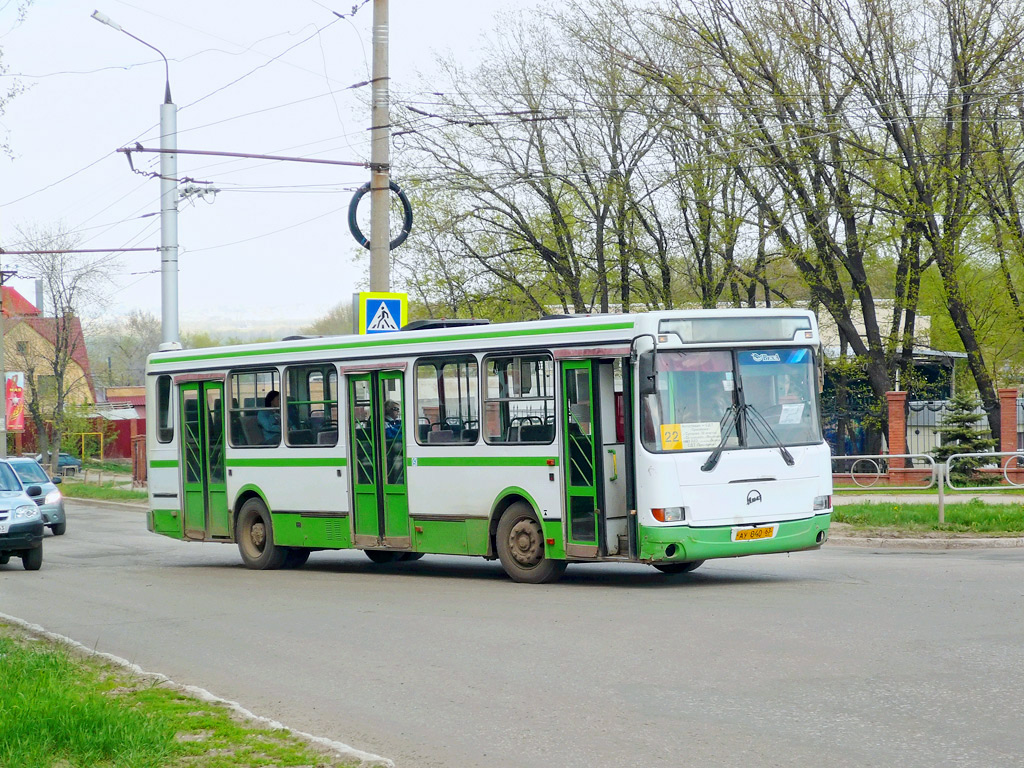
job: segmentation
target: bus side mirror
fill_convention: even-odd
[[[640,396],[656,394],[657,388],[654,353],[648,352],[640,355],[638,359],[638,391]]]

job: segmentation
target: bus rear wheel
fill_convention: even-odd
[[[288,548],[284,562],[282,567],[286,569],[295,569],[300,568],[307,562],[310,555],[310,550],[301,548]]]
[[[406,553],[386,550],[364,550],[364,554],[374,563],[379,564],[385,564],[398,561]]]
[[[258,570],[280,569],[284,564],[288,554],[287,548],[276,546],[273,541],[273,532],[270,514],[261,500],[254,497],[244,503],[239,513],[236,524],[236,539],[242,559],[247,568]]]
[[[514,581],[524,583],[549,583],[558,580],[564,572],[567,564],[565,560],[553,560],[544,557],[544,539],[543,530],[531,507],[524,502],[516,502],[506,509],[499,522],[496,535],[496,546],[499,558],[505,571]]]
[[[678,574],[691,572],[703,564],[705,560],[697,560],[683,563],[659,563],[653,564],[656,569],[666,574]]]

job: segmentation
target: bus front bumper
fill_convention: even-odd
[[[790,552],[817,548],[827,540],[830,523],[830,512],[798,520],[772,523],[776,529],[772,538],[733,541],[733,530],[744,526],[696,527],[685,526],[639,527],[639,560],[646,562],[682,562],[759,554]]]

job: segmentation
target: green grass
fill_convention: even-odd
[[[77,654],[0,624],[0,765],[27,768],[215,768],[270,766],[338,767],[346,764],[317,750],[288,731],[268,729],[240,719],[219,704],[198,701],[171,687],[132,675],[118,667]]]
[[[1014,504],[987,504],[978,500],[945,505],[945,524],[938,524],[938,503],[896,503],[884,501],[836,506],[832,511],[832,521],[850,524],[858,528],[893,528],[909,531],[939,531],[1011,536],[1024,535],[1024,505]]]
[[[83,461],[83,469],[98,470],[105,472],[124,474],[132,474],[131,460],[105,460],[101,462],[98,459],[88,458]]]
[[[117,487],[111,482],[100,484],[88,483],[67,479],[59,487],[64,496],[72,498],[119,501],[145,501],[149,496],[146,491]]]

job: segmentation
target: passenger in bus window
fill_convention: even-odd
[[[279,442],[281,434],[280,395],[278,391],[272,390],[266,394],[264,402],[265,410],[260,410],[257,416],[257,421],[262,431],[266,444]]]
[[[393,439],[401,435],[401,410],[398,403],[388,399],[385,404],[385,437],[389,439]]]

